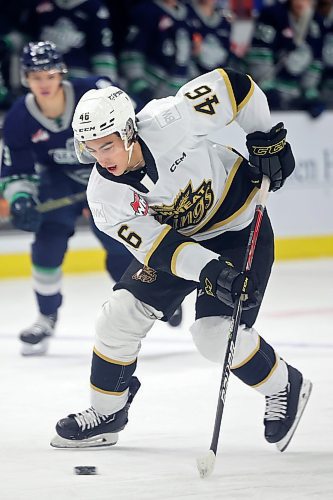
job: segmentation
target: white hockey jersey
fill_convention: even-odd
[[[144,171],[130,172],[116,178],[96,163],[89,181],[87,192],[88,201],[95,223],[100,230],[123,243],[139,261],[147,266],[169,272],[181,278],[197,281],[203,267],[218,255],[200,245],[200,241],[215,237],[226,231],[238,231],[249,225],[253,217],[258,189],[249,180],[245,161],[238,153],[223,145],[223,128],[235,120],[247,134],[258,130],[266,132],[271,129],[271,118],[265,95],[250,77],[230,70],[216,69],[189,82],[180,89],[176,96],[152,101],[138,114],[139,139],[145,161]],[[208,135],[221,129],[221,144],[211,141]]]

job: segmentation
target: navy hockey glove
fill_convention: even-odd
[[[244,295],[243,308],[245,310],[259,305],[262,297],[258,289],[256,277],[253,271],[243,273],[235,270],[232,264],[221,257],[217,260],[212,260],[203,268],[200,274],[200,285],[203,291],[208,295],[216,297],[228,306],[233,307],[236,300],[240,295]]]
[[[11,221],[14,226],[19,229],[30,232],[37,232],[40,226],[41,222],[42,216],[36,209],[36,203],[32,197],[32,196],[26,193],[18,193],[14,198],[10,205]]]
[[[286,136],[287,132],[282,121],[276,125],[267,133],[258,131],[247,135],[247,139],[246,143],[249,153],[249,174],[251,181],[260,185],[261,180],[263,175],[267,175],[270,180],[270,191],[276,191],[282,187],[287,177],[291,175],[295,167],[295,160],[290,145],[286,140]]]

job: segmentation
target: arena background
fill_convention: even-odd
[[[276,256],[278,260],[329,257],[333,257],[333,149],[332,136],[333,112],[327,112],[315,120],[311,119],[306,113],[293,111],[286,113],[272,113],[272,123],[283,121],[288,131],[288,138],[293,147],[297,165],[294,173],[282,190],[270,196],[268,206],[276,236]],[[10,229],[8,224],[3,224],[0,233],[0,278],[15,276],[30,276],[29,244],[33,235]],[[64,272],[75,273],[103,270],[104,252],[100,247],[98,242],[88,229],[83,219],[75,235],[70,242],[70,250],[67,255],[64,266]],[[223,130],[222,142],[237,148],[242,154],[246,155],[245,135],[237,124],[232,124]],[[217,133],[212,137],[221,142],[221,136]]]

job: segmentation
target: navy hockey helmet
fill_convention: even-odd
[[[21,57],[21,80],[23,85],[27,87],[27,82],[26,77],[29,72],[44,71],[52,71],[63,74],[67,73],[67,68],[60,53],[53,42],[47,41],[41,41],[37,42],[29,42],[23,49]]]

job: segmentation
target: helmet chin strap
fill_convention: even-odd
[[[127,150],[129,154],[128,155],[128,166],[129,166],[132,156],[133,152],[134,144],[133,142],[129,147],[126,144],[125,146],[126,152]]]

